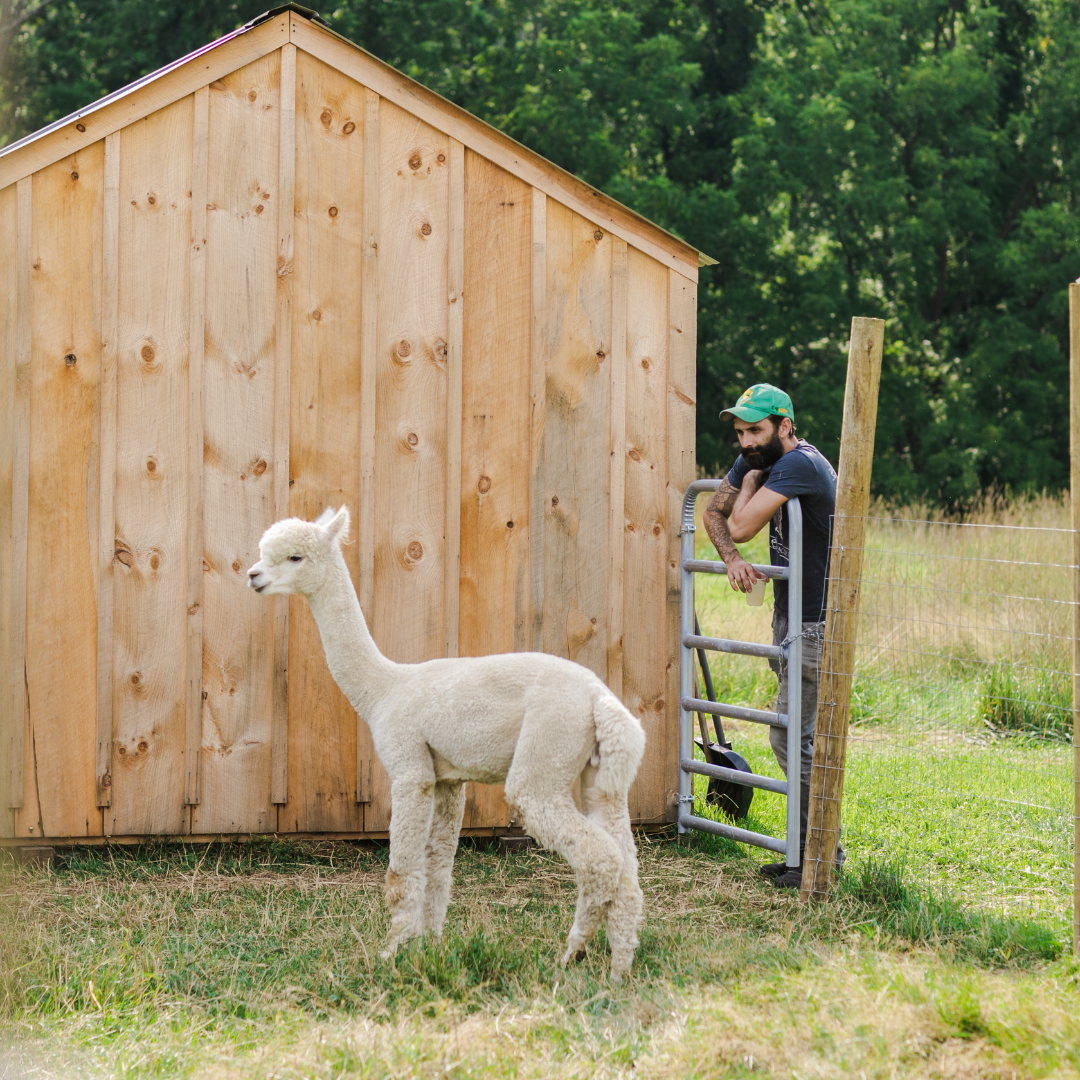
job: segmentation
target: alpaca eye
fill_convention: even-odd
[[[289,561],[298,562],[302,561],[303,557],[300,555],[294,555],[289,557]]]

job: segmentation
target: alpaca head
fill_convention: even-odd
[[[265,532],[259,544],[260,558],[248,571],[248,585],[261,594],[311,594],[324,583],[342,542],[347,538],[350,518],[346,507],[342,506],[336,513],[328,508],[314,523],[291,517],[277,522]]]

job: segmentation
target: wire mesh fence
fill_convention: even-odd
[[[854,630],[855,662],[842,819],[843,840],[850,867],[872,862],[901,872],[904,880],[992,914],[1038,920],[1064,941],[1071,931],[1074,814],[1072,729],[1073,533],[1070,529],[1012,525],[958,524],[881,515],[864,518],[861,602]],[[696,603],[705,633],[769,641],[770,596],[764,608],[750,608],[721,581],[696,583]],[[712,662],[719,699],[768,708],[776,692],[775,678],[762,663],[725,657]],[[779,775],[763,734],[749,726],[727,721],[727,733],[756,771]],[[751,828],[782,830],[782,798],[758,793],[751,811]],[[764,536],[759,538],[745,556],[765,561]],[[700,557],[715,557],[704,538]]]
[[[1004,915],[1024,914],[1066,927],[1071,923],[1073,847],[1073,778],[1072,735],[1073,535],[1072,530],[870,517],[865,520],[861,601],[855,628],[855,673],[851,695],[849,761],[843,817],[846,842],[862,856],[901,860],[911,877]]]

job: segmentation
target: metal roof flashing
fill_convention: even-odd
[[[9,145],[0,149],[0,161],[53,132],[72,124],[140,90],[162,77],[287,12],[303,19],[386,67],[390,66],[359,45],[335,31],[317,11],[300,4],[290,2],[270,9],[229,33],[89,104],[83,108],[65,116]],[[716,260],[695,248],[690,243],[597,189],[593,189],[595,193],[619,207],[650,230],[656,230],[693,252],[699,267],[717,265]],[[475,118],[500,136],[545,161],[542,157],[510,136],[475,116]],[[453,109],[462,108],[428,88],[423,88]],[[575,176],[553,163],[547,162],[565,175]],[[580,178],[574,177],[581,184]]]

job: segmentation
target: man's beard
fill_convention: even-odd
[[[742,450],[742,455],[751,469],[762,470],[771,468],[785,453],[783,443],[778,431],[774,429],[774,434],[766,444]]]

